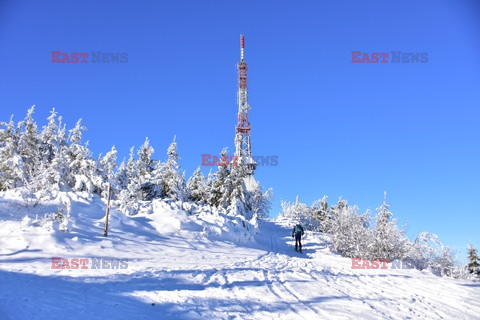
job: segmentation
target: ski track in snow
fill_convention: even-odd
[[[436,276],[415,270],[351,270],[351,260],[331,253],[323,235],[307,232],[303,242],[304,254],[294,252],[291,236],[291,225],[285,220],[262,221],[255,241],[239,244],[199,237],[197,228],[192,224],[189,231],[181,230],[158,233],[163,221],[174,221],[160,218],[150,223],[148,216],[112,219],[112,228],[108,238],[101,237],[103,209],[99,206],[97,214],[77,215],[75,233],[44,233],[40,227],[24,234],[19,229],[19,223],[9,216],[0,221],[0,320],[17,319],[290,319],[478,319],[480,314],[480,284]],[[111,270],[54,270],[50,269],[52,256],[69,257],[98,257],[128,259],[128,268]]]

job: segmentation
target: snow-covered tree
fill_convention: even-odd
[[[70,132],[69,140],[71,143],[68,148],[66,153],[66,157],[69,169],[67,179],[67,183],[76,191],[85,191],[91,194],[95,193],[100,194],[102,190],[102,180],[99,174],[97,161],[93,159],[91,152],[88,147],[88,142],[84,145],[79,144],[81,143],[83,132],[87,128],[81,124],[82,119],[77,121],[76,125]]]
[[[403,230],[399,230],[397,226],[396,221],[391,219],[392,213],[389,208],[390,207],[386,202],[386,192],[384,195],[384,200],[381,206],[377,208],[376,222],[375,226],[374,235],[375,242],[373,255],[377,258],[392,260],[399,258],[404,258],[407,252],[407,240],[404,234]]]
[[[104,176],[105,180],[110,181],[114,177],[117,165],[117,149],[113,145],[111,149],[108,153],[107,153],[100,159],[100,163],[103,167],[104,171]]]
[[[252,210],[253,217],[262,219],[268,217],[271,209],[271,203],[274,197],[273,191],[272,187],[268,189],[263,193],[261,186],[257,185],[253,191],[251,192]]]
[[[476,248],[475,248],[473,244],[469,244],[468,249],[468,257],[467,255],[468,260],[467,269],[469,273],[474,274],[478,276],[480,276],[480,270],[478,252]]]
[[[415,241],[411,246],[407,256],[407,260],[412,263],[414,267],[421,270],[424,269],[429,269],[434,273],[438,275],[449,275],[454,266],[453,251],[442,243],[437,235],[426,232],[422,232],[417,237]]]
[[[22,132],[20,136],[18,148],[18,152],[22,159],[23,167],[22,167],[24,174],[26,178],[25,184],[30,182],[31,177],[33,177],[39,169],[40,165],[40,142],[37,125],[33,118],[33,114],[36,106],[32,106],[28,111],[25,119],[19,123],[18,127],[21,128]]]
[[[199,202],[200,201],[208,201],[207,194],[208,196],[207,189],[207,182],[205,177],[202,173],[199,166],[190,178],[187,183],[188,197],[191,201]]]
[[[150,201],[161,196],[162,194],[162,172],[161,163],[157,161],[152,158],[154,151],[153,147],[150,146],[149,138],[146,138],[145,142],[140,148],[138,152],[139,160],[138,158],[137,164],[138,180],[140,191],[140,199],[143,200]]]
[[[144,143],[137,152],[139,157],[137,163],[138,176],[142,184],[143,183],[149,181],[151,174],[154,169],[154,162],[152,158],[154,151],[153,147],[151,147],[148,137],[147,137]]]
[[[140,183],[138,173],[137,162],[134,157],[134,147],[131,147],[128,161],[126,165],[122,161],[122,164],[116,177],[117,183],[119,187],[121,187],[118,198],[120,205],[120,210],[125,213],[131,215],[137,214],[140,207],[138,201],[140,197]]]
[[[247,172],[245,167],[241,165],[237,165],[233,166],[230,166],[229,174],[224,183],[223,188],[223,193],[221,202],[224,207],[229,207],[230,212],[241,215],[249,219],[252,217],[252,201],[250,193],[247,188],[246,183]],[[253,187],[257,185],[253,182],[254,186]]]
[[[40,148],[41,159],[44,161],[51,162],[56,153],[59,151],[60,145],[58,141],[58,132],[59,130],[56,117],[58,116],[54,109],[51,110],[50,115],[47,119],[49,123],[45,126],[44,126],[40,136],[41,143]]]
[[[357,206],[348,206],[346,200],[339,199],[338,203],[331,210],[332,219],[330,229],[332,244],[333,248],[345,256],[351,257],[372,258],[371,251],[371,245],[372,231],[369,227],[370,221],[370,214],[368,211],[364,214],[359,214]]]
[[[18,145],[20,138],[20,133],[18,127],[16,130],[12,115],[8,123],[2,122],[1,121],[0,126],[5,128],[0,130],[0,190],[13,189],[22,186],[26,178],[23,167],[23,160],[19,153]]]
[[[329,209],[328,203],[327,200],[328,196],[323,196],[322,199],[314,201],[312,205],[312,212],[313,218],[319,222],[318,224],[321,231],[328,229],[328,225],[330,224]]]
[[[102,168],[102,182],[103,180],[102,189],[102,197],[108,197],[108,184],[112,183],[115,185],[114,179],[117,165],[117,149],[113,145],[111,149],[105,156],[99,158],[101,159],[99,161]],[[113,189],[116,187],[114,185]]]
[[[129,180],[127,172],[127,165],[125,161],[126,160],[123,160],[117,170],[114,176],[114,180],[115,182],[113,185],[114,194],[118,194],[123,190],[127,189],[128,185],[128,180]]]
[[[66,187],[66,178],[69,170],[66,158],[67,143],[66,138],[66,131],[65,127],[62,123],[62,117],[57,118],[57,114],[53,108],[51,114],[48,118],[48,124],[44,126],[40,137],[41,142],[40,151],[41,162],[39,171],[37,173],[32,179],[37,185],[36,190],[46,193],[51,192],[52,194],[61,190]]]
[[[226,207],[230,204],[224,200],[229,197],[230,175],[230,171],[228,166],[222,165],[220,164],[217,171],[211,176],[211,182],[209,202],[211,206],[217,206]],[[228,152],[228,148],[224,148],[220,154],[222,158],[227,156]]]
[[[293,204],[288,202],[282,201],[281,204],[282,211],[281,212],[281,216],[292,219],[300,223],[305,229],[310,230],[317,230],[318,226],[318,222],[313,217],[313,210],[307,204],[300,202],[298,196]]]
[[[186,198],[185,195],[186,188],[185,183],[185,174],[182,172],[180,172],[180,166],[178,162],[180,157],[177,151],[177,144],[174,140],[170,145],[167,150],[167,155],[168,157],[166,163],[163,164],[162,169],[162,189],[163,195],[169,198],[183,200]]]

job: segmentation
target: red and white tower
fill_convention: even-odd
[[[240,34],[240,47],[241,61],[237,64],[238,74],[238,120],[236,128],[236,134],[234,142],[235,144],[235,155],[238,159],[237,162],[241,165],[246,165],[248,173],[253,174],[253,172],[256,168],[256,162],[252,159],[250,136],[250,125],[248,117],[248,111],[250,108],[247,97],[247,64],[244,60],[244,36]]]

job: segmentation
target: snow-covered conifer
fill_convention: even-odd
[[[20,138],[18,127],[16,131],[14,120],[13,122],[13,115],[8,123],[4,122],[0,123],[0,126],[5,128],[0,130],[0,190],[13,189],[22,186],[26,178],[23,168],[23,162],[22,158],[19,154],[18,145]]]
[[[210,205],[218,207],[219,206],[225,206],[224,200],[225,200],[224,194],[228,194],[228,189],[226,186],[229,182],[230,171],[228,167],[229,166],[219,165],[217,171],[212,175],[210,192],[209,201]],[[224,148],[221,153],[221,157],[227,156],[228,152],[228,148]]]
[[[472,274],[474,274],[480,276],[480,270],[478,252],[476,248],[475,248],[473,244],[469,244],[468,249],[468,254],[467,258],[468,258],[467,270]]]
[[[267,189],[264,194],[261,187],[258,183],[253,191],[251,191],[251,197],[252,205],[251,203],[253,217],[262,219],[263,218],[267,218],[271,209],[271,203],[274,197],[273,190],[272,188]]]
[[[37,125],[33,117],[35,106],[32,106],[28,111],[25,119],[19,123],[19,127],[22,131],[20,135],[18,150],[19,155],[22,157],[23,167],[23,171],[26,178],[25,184],[26,183],[30,182],[31,179],[36,173],[39,168],[40,162],[40,142]]]
[[[206,201],[207,199],[206,180],[199,167],[198,167],[190,178],[187,183],[188,197],[190,200],[198,202],[199,201]]]
[[[391,221],[392,214],[386,201],[386,192],[384,195],[384,200],[381,206],[377,208],[376,223],[374,233],[375,240],[374,249],[374,254],[375,258],[379,258],[392,260],[392,259],[405,257],[407,250],[407,240],[404,234],[403,230],[399,230],[394,219]]]
[[[177,144],[174,140],[170,145],[167,150],[167,161],[162,166],[162,189],[163,195],[169,198],[183,200],[185,199],[185,188],[186,190],[185,181],[185,174],[182,172],[180,172],[180,166],[178,161],[180,157],[177,151]]]
[[[112,189],[116,189],[114,180],[117,164],[117,149],[113,145],[111,149],[104,157],[100,157],[100,163],[102,167],[102,179],[103,183],[102,188],[102,197],[106,198],[108,191],[108,183],[113,184]]]

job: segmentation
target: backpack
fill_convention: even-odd
[[[302,233],[303,231],[301,225],[297,224],[295,227],[295,233]]]

